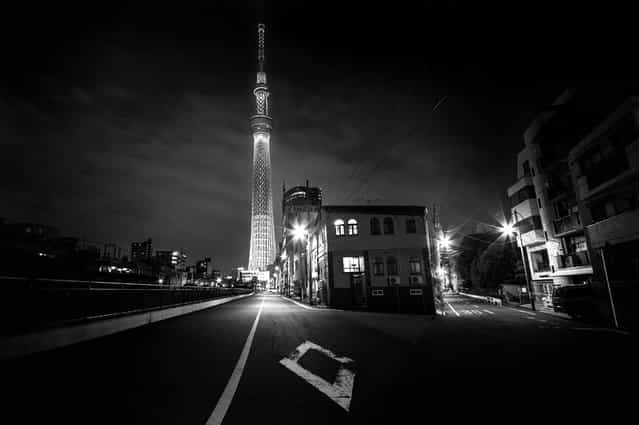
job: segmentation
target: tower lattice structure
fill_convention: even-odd
[[[256,80],[256,85],[253,91],[256,104],[256,113],[250,119],[254,147],[253,155],[252,189],[251,212],[251,234],[248,270],[263,270],[274,261],[276,255],[271,180],[270,143],[270,136],[272,128],[272,120],[269,114],[269,93],[264,65],[265,60],[264,49],[264,42],[265,28],[264,24],[258,24],[258,70]]]

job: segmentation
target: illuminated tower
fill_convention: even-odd
[[[272,127],[272,120],[269,114],[269,104],[268,100],[269,94],[264,66],[264,36],[265,28],[264,24],[258,24],[258,69],[255,88],[253,92],[256,100],[256,112],[250,119],[254,147],[253,156],[252,191],[251,218],[251,234],[248,270],[263,270],[274,261],[276,255],[273,212],[271,182],[270,143],[270,135]]]

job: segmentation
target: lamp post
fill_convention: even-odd
[[[508,236],[515,234],[519,245],[522,258],[522,264],[524,271],[525,279],[531,302],[531,309],[536,312],[535,303],[535,297],[530,278],[528,272],[526,262],[526,258],[523,243],[520,232],[511,224],[506,223],[502,228],[502,233]],[[516,219],[517,211],[513,211]]]

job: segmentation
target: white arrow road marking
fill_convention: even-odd
[[[349,412],[355,376],[355,372],[345,366],[354,364],[354,361],[348,357],[338,356],[326,349],[309,341],[305,341],[294,350],[289,356],[282,359],[278,362],[305,380],[321,392],[325,394],[345,410]],[[308,350],[315,350],[336,361],[341,363],[336,379],[332,384],[323,379],[300,366],[299,361]]]

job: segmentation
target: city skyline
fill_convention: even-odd
[[[196,258],[211,256],[225,271],[244,263],[249,254],[250,156],[246,132],[254,67],[254,29],[261,12],[273,38],[269,69],[278,89],[273,101],[278,121],[278,142],[272,153],[274,187],[301,185],[307,178],[322,188],[326,204],[366,203],[368,199],[388,203],[440,203],[442,221],[447,227],[472,219],[487,221],[501,212],[501,201],[516,172],[511,160],[521,147],[523,132],[534,114],[570,84],[599,75],[602,68],[630,72],[629,66],[587,67],[562,55],[565,49],[574,45],[576,57],[582,47],[561,36],[572,30],[568,23],[554,40],[549,34],[532,38],[510,21],[491,18],[488,12],[481,23],[473,21],[471,8],[451,4],[383,12],[345,7],[338,18],[326,7],[309,16],[302,6],[276,7],[265,11],[248,5],[218,6],[196,11],[113,9],[94,19],[86,10],[73,11],[85,19],[60,31],[41,14],[35,17],[32,31],[10,48],[0,109],[5,122],[1,130],[7,154],[3,156],[1,193],[5,201],[0,217],[55,225],[69,233],[128,246],[129,242],[151,236],[161,246],[184,247]],[[503,31],[521,47],[515,51],[500,42]],[[539,61],[529,61],[529,55],[538,44],[545,47]],[[62,9],[50,12],[62,22],[72,22]],[[529,14],[519,24],[535,22],[539,15]],[[273,204],[281,205],[281,192],[275,189]],[[275,222],[279,224],[281,212],[275,207]]]

